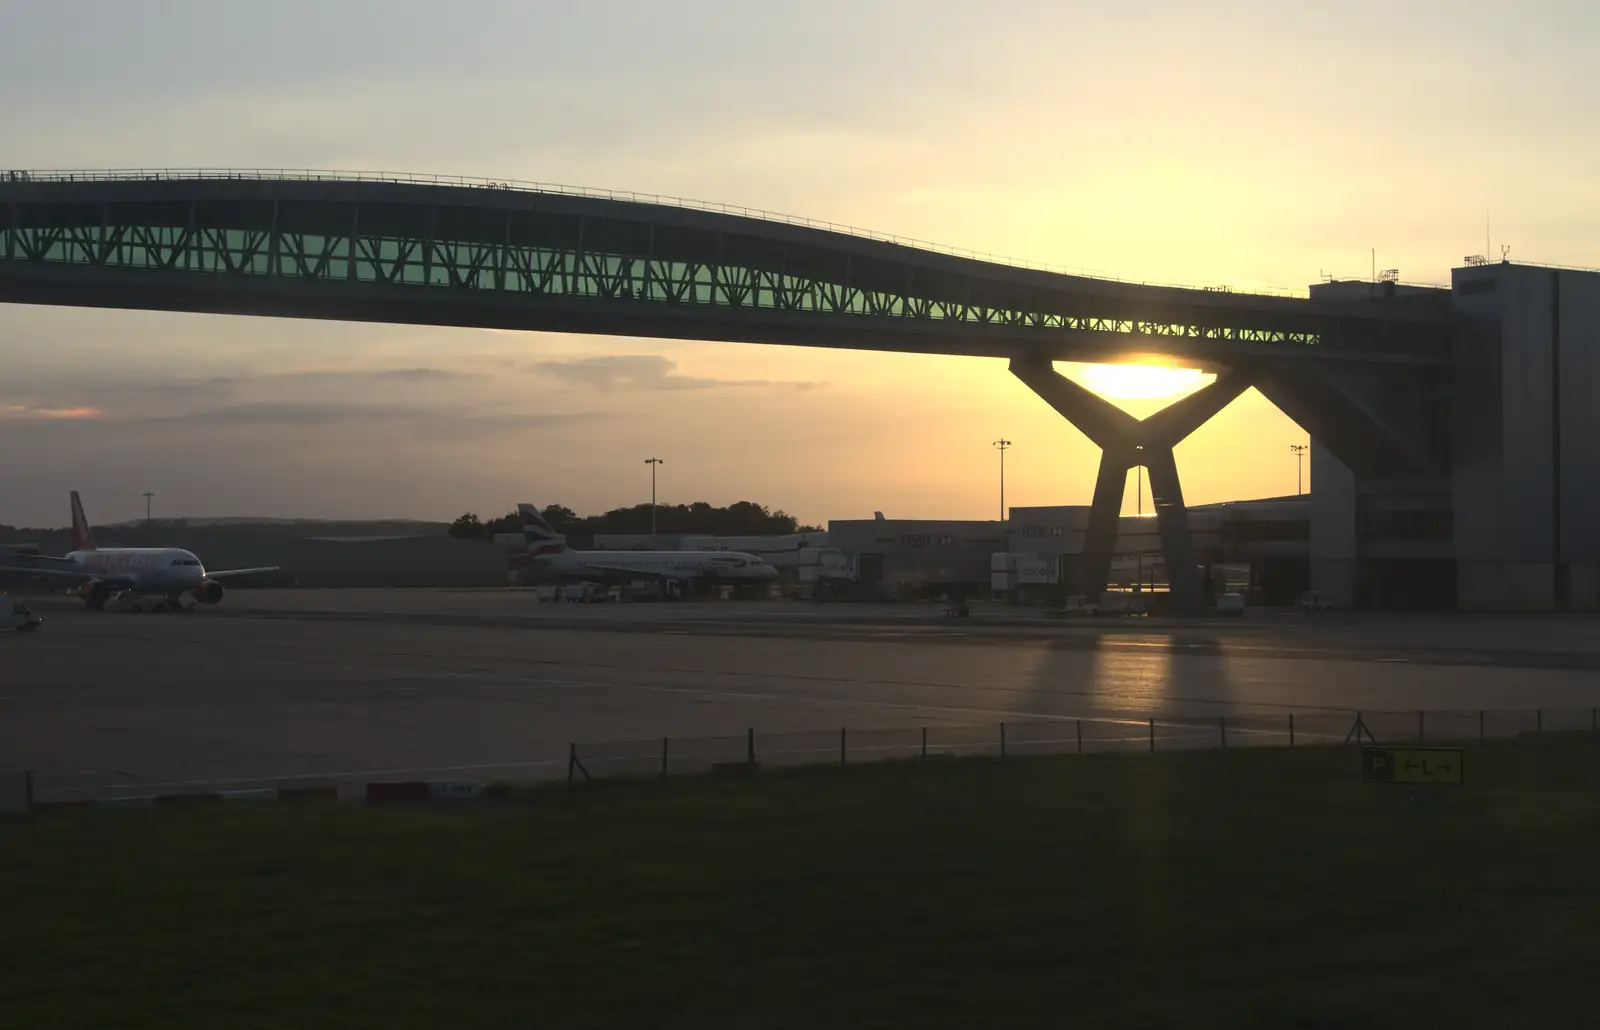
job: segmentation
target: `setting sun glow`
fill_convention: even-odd
[[[1180,396],[1191,393],[1213,380],[1215,375],[1195,369],[1155,365],[1129,364],[1098,364],[1080,366],[1069,376],[1100,396],[1110,399],[1145,400]]]

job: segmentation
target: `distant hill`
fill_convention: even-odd
[[[254,525],[259,526],[303,526],[309,528],[375,524],[373,520],[349,520],[237,516],[239,517],[192,517],[152,519],[153,526],[168,525],[185,525],[189,527],[232,526]],[[442,531],[449,524],[420,520],[384,519],[375,521],[387,526],[415,526],[418,532],[430,532],[436,529]],[[104,524],[108,529],[141,528],[145,526],[146,520],[142,518]]]

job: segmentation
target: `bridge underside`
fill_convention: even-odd
[[[1255,344],[1197,340],[1173,348],[1167,338],[1116,331],[1056,328],[1046,336],[1030,326],[882,320],[847,313],[797,312],[670,303],[646,305],[635,300],[597,296],[525,296],[467,290],[375,290],[370,286],[251,277],[217,280],[182,273],[46,267],[5,268],[0,262],[0,303],[13,303],[498,329],[1004,358],[1023,352],[1054,360],[1096,362],[1177,355],[1206,370],[1247,355]],[[1314,360],[1315,354],[1293,354],[1290,359]]]

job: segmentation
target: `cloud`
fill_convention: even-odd
[[[0,420],[121,417],[128,420],[142,414],[177,414],[177,409],[210,405],[253,397],[264,400],[285,396],[298,400],[370,398],[375,390],[438,387],[487,379],[483,374],[421,367],[362,370],[312,370],[161,379],[80,375],[34,377],[30,386],[12,382],[12,392],[0,395]]]
[[[425,367],[360,370],[309,370],[248,377],[252,381],[354,381],[358,380],[381,381],[398,381],[411,383],[452,381],[465,379],[480,378],[480,374]]]
[[[54,440],[67,440],[62,434],[69,426],[76,427],[73,439],[142,440],[128,430],[155,432],[176,428],[189,435],[202,431],[225,436],[231,431],[315,429],[337,427],[354,433],[365,427],[378,427],[391,437],[402,431],[425,437],[460,436],[507,431],[534,431],[608,417],[607,412],[528,412],[484,410],[478,407],[428,407],[392,404],[301,401],[254,401],[155,414],[111,414],[92,408],[53,408],[0,403],[0,421],[11,423],[13,432],[47,433]]]
[[[347,405],[270,401],[218,406],[189,412],[121,420],[146,425],[181,424],[195,426],[295,426],[358,422],[390,421],[402,419],[431,417],[437,413],[409,407],[374,405]]]
[[[528,366],[528,371],[553,377],[572,385],[603,391],[626,390],[692,390],[728,387],[772,387],[807,391],[823,384],[816,382],[768,380],[728,380],[684,375],[678,372],[676,362],[661,355],[641,354],[637,355],[614,355],[559,361],[544,361]]]
[[[120,420],[125,423],[149,426],[176,425],[222,429],[232,427],[268,428],[403,423],[430,432],[441,427],[451,427],[465,430],[530,429],[568,424],[580,420],[604,417],[600,412],[564,413],[491,413],[462,409],[434,409],[410,406],[266,401],[217,406],[191,412]]]
[[[225,390],[277,384],[437,383],[482,378],[480,373],[461,372],[427,367],[356,370],[307,370],[284,372],[218,376],[196,379],[176,380],[158,385],[158,389],[176,393]]]
[[[85,406],[40,406],[22,403],[0,403],[0,420],[23,420],[36,421],[99,419],[103,413],[97,408]]]
[[[420,367],[385,370],[374,374],[378,378],[396,379],[408,382],[434,382],[478,377],[478,373],[469,373],[431,368]]]

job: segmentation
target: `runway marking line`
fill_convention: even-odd
[[[801,696],[751,691],[710,690],[704,688],[584,681],[550,680],[529,677],[513,678],[511,682],[531,686],[576,689],[594,688],[638,691],[710,698],[789,702],[800,701],[822,701],[884,710],[937,712],[952,714],[997,716],[1056,723],[1087,722],[1092,724],[1148,727],[1148,717],[1100,715],[1049,714],[1011,709],[984,708],[856,698]],[[1156,728],[1191,730],[1209,735],[1208,728],[1177,722],[1165,722],[1157,715]],[[1265,729],[1241,724],[1228,729],[1241,733],[1261,735],[1285,735],[1285,730]],[[784,732],[825,732],[833,727],[823,727],[813,731],[779,731]]]
[[[834,685],[842,683],[905,688],[970,691],[989,693],[1013,693],[1036,690],[1027,686],[1007,687],[854,677],[823,676],[800,673],[784,673],[785,679]],[[1260,708],[1272,713],[1294,711],[1337,713],[1354,710],[1348,706],[1297,705],[1260,701],[1216,700],[1161,694],[1151,695],[1151,701],[1193,703],[1203,705],[1223,705],[1238,708]],[[664,666],[645,667],[601,662],[586,662],[580,667],[588,669],[647,672],[720,677],[778,675],[768,672]],[[1055,697],[1091,698],[1103,696],[1095,691],[1050,689],[1048,693]],[[443,678],[476,679],[482,674],[437,669],[426,674]],[[518,661],[526,665],[569,666],[575,664],[567,661],[529,657]],[[414,655],[414,657],[438,657],[447,659],[454,656]]]

